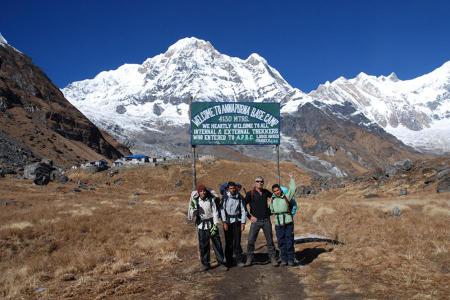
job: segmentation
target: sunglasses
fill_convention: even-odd
[[[264,181],[258,180],[254,181],[257,183],[264,183]]]

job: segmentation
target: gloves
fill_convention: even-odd
[[[210,230],[211,237],[212,236],[213,236],[217,234],[218,230],[218,228],[216,224],[214,224]]]
[[[190,206],[193,210],[197,209],[197,207],[196,202],[194,198],[191,198],[190,205]]]

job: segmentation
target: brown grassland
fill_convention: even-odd
[[[197,251],[197,239],[193,225],[186,223],[187,200],[191,189],[191,168],[188,162],[163,166],[125,169],[111,177],[105,172],[89,175],[75,170],[69,174],[71,181],[66,184],[51,183],[43,187],[34,185],[31,181],[9,177],[0,179],[0,298],[13,299],[106,299],[193,298],[202,297],[223,299],[236,296],[261,299],[307,298],[314,299],[448,299],[450,292],[450,193],[437,194],[434,185],[423,186],[422,181],[391,180],[384,184],[368,181],[348,183],[344,187],[297,199],[299,206],[295,228],[296,236],[312,233],[328,236],[344,244],[336,245],[320,242],[296,245],[296,255],[300,262],[300,266],[274,268],[268,265],[258,265],[242,269],[233,268],[226,272],[215,270],[201,273]],[[214,188],[226,180],[235,180],[250,188],[256,172],[266,177],[267,187],[275,182],[274,163],[236,162],[219,160],[198,163],[198,180]],[[310,176],[287,161],[281,165],[283,180],[291,172],[295,173],[298,184],[309,184]],[[399,196],[398,189],[408,187],[408,196]],[[265,251],[262,233],[258,239],[260,251]],[[401,215],[396,217],[391,214],[394,207],[399,207]],[[241,244],[246,249],[245,235]],[[85,183],[80,189],[78,181]],[[374,197],[363,197],[369,193]]]

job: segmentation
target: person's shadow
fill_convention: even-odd
[[[295,257],[297,261],[299,266],[307,265],[314,261],[319,255],[325,252],[329,252],[333,251],[324,248],[318,247],[314,247],[312,248],[306,248],[300,251],[295,251]],[[270,258],[268,254],[264,252],[262,253],[254,253],[252,264],[257,265],[265,265],[270,263]],[[246,260],[246,255],[244,255],[243,259]],[[279,257],[278,249],[277,251],[277,257]]]
[[[307,265],[314,261],[319,255],[325,252],[332,252],[332,247],[331,249],[327,249],[319,247],[315,247],[311,248],[306,248],[300,251],[296,251],[295,253],[295,257],[298,263],[298,265],[302,266]]]

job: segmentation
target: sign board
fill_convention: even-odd
[[[191,145],[239,145],[243,144],[252,145],[280,145],[280,103],[274,103],[236,102],[193,102],[191,105]]]

